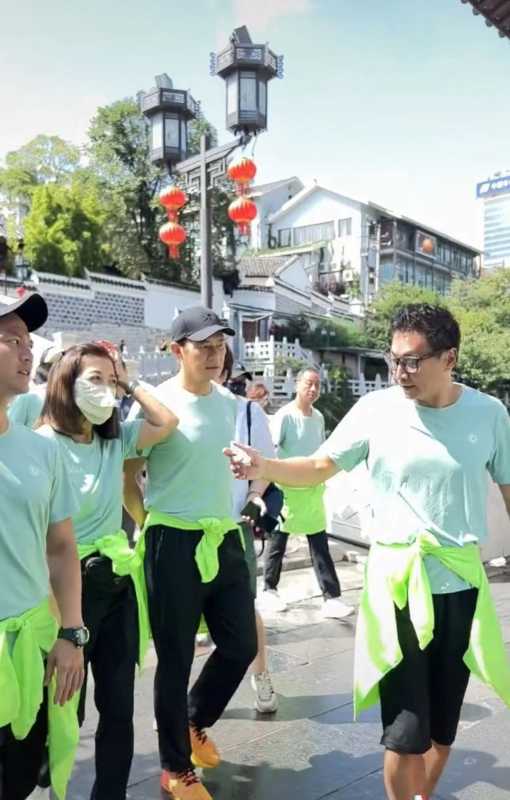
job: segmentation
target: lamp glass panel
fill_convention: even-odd
[[[153,150],[160,149],[163,147],[163,118],[162,114],[157,114],[152,117],[151,122],[151,146]]]
[[[230,115],[236,113],[238,109],[238,77],[237,72],[228,76],[226,80],[227,98],[227,114]]]
[[[242,71],[240,77],[240,111],[257,111],[257,77],[255,72]]]
[[[179,134],[180,130],[179,125],[179,120],[177,117],[173,117],[166,115],[165,118],[165,147],[179,149]]]
[[[187,150],[187,124],[185,120],[181,120],[181,134],[180,145],[181,151],[186,152]]]
[[[267,99],[267,88],[265,80],[259,80],[259,113],[266,117]]]

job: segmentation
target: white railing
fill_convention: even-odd
[[[285,358],[293,358],[303,360],[309,362],[312,360],[311,352],[302,348],[298,338],[293,342],[289,342],[285,336],[282,341],[276,341],[273,335],[267,340],[260,340],[257,338],[251,342],[243,342],[243,348],[242,361],[248,365],[259,364],[259,365],[274,364],[276,359]]]

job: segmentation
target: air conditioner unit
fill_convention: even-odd
[[[342,271],[342,278],[344,282],[348,283],[353,281],[353,270],[351,269],[347,269]]]

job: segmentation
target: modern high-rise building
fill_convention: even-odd
[[[485,269],[493,269],[501,266],[510,267],[510,169],[504,173],[497,173],[491,178],[477,184],[477,197],[483,200],[483,221],[484,249],[483,264]]]

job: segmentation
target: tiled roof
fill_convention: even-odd
[[[500,37],[504,38],[506,37],[510,38],[510,0],[461,0],[461,2],[471,4],[474,15],[483,15],[485,22],[488,27],[494,26],[498,30]]]
[[[289,260],[287,255],[285,256],[245,256],[241,258],[238,267],[239,273],[242,281],[246,282],[247,278],[269,278]]]

